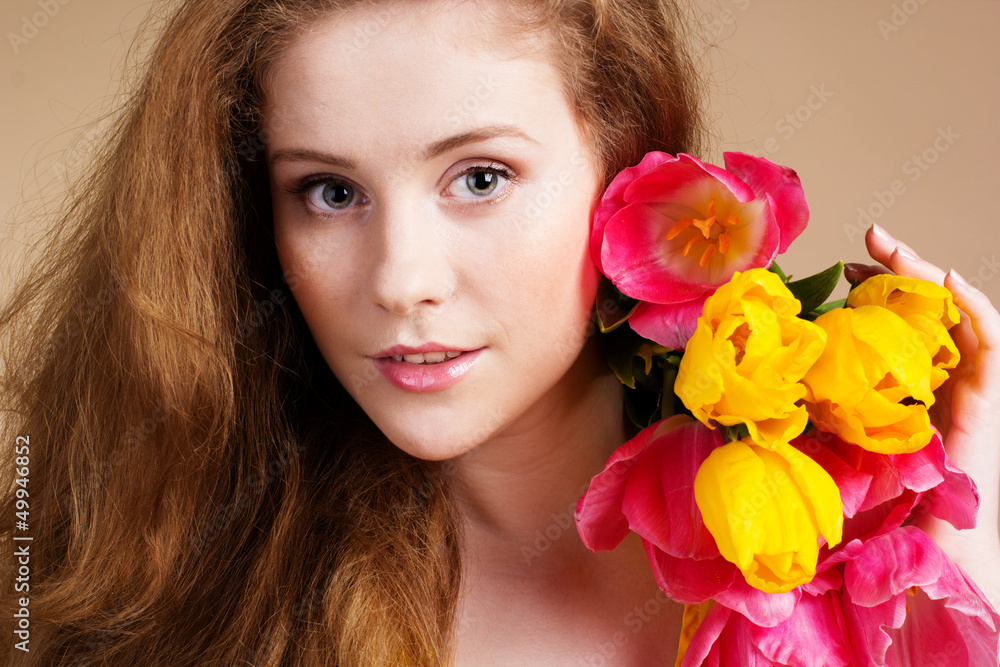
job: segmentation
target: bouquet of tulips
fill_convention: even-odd
[[[614,453],[577,505],[577,527],[586,545],[593,550],[614,549],[631,530],[640,535],[662,591],[686,606],[681,665],[910,665],[910,655],[921,655],[921,664],[996,665],[1000,618],[977,587],[914,522],[925,512],[961,528],[974,527],[979,498],[972,480],[950,462],[928,412],[960,354],[948,331],[960,320],[949,290],[933,283],[884,273],[855,284],[845,300],[826,303],[842,274],[843,264],[792,282],[773,262],[805,228],[810,213],[796,172],[759,157],[726,152],[724,169],[689,156],[654,152],[613,179],[594,214],[590,253],[605,276],[596,306],[602,332],[611,337],[609,362],[626,389],[627,414],[643,430]]]

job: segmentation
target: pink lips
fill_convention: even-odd
[[[428,392],[442,390],[454,384],[473,368],[484,348],[469,351],[432,343],[417,347],[395,346],[382,351],[372,358],[376,366],[388,380],[401,389],[417,392]],[[398,361],[393,357],[430,352],[447,352],[449,351],[461,351],[459,356],[436,363],[415,364],[404,361]]]

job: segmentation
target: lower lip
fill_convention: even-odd
[[[464,352],[457,357],[434,364],[412,364],[405,361],[398,361],[391,357],[373,358],[377,367],[390,382],[402,389],[415,392],[430,392],[444,389],[456,383],[472,369],[484,348],[472,351]]]

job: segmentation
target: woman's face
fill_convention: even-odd
[[[277,249],[284,274],[317,344],[332,371],[379,428],[399,447],[417,457],[437,460],[457,456],[490,439],[541,424],[580,388],[577,373],[568,376],[586,342],[598,275],[587,254],[590,212],[599,194],[600,179],[552,67],[539,56],[502,59],[483,46],[496,41],[475,2],[452,7],[428,2],[360,9],[319,22],[287,48],[271,72],[264,113]]]

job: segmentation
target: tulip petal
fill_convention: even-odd
[[[604,228],[604,240],[601,249],[601,263],[603,271],[624,294],[637,299],[663,304],[682,303],[704,296],[711,286],[698,283],[678,268],[681,249],[673,249],[664,244],[663,237],[674,221],[641,201],[626,205],[611,217]],[[725,281],[730,276],[723,276],[719,282]]]
[[[776,253],[784,253],[792,242],[800,235],[807,225],[809,217],[809,211],[798,175],[794,170],[780,166],[764,158],[737,152],[725,152],[724,161],[727,170],[732,172],[748,185],[757,196],[768,195],[771,200],[771,207],[779,228],[780,236]]]
[[[711,532],[722,556],[739,567],[747,583],[769,593],[785,593],[815,576],[818,553],[817,537],[822,534],[831,545],[841,540],[842,509],[836,484],[819,465],[789,445],[780,443],[771,449],[756,446],[745,440],[729,443],[712,451],[701,466],[695,480],[695,496],[706,525]]]
[[[737,576],[736,580],[731,586],[715,595],[715,599],[718,603],[729,607],[757,625],[765,627],[772,627],[784,621],[792,614],[802,594],[801,590],[797,588],[781,593],[767,593],[751,586],[744,581],[741,577]]]
[[[611,217],[625,205],[624,192],[634,179],[658,165],[664,162],[676,162],[678,158],[660,151],[653,151],[646,154],[638,165],[627,168],[618,173],[608,186],[593,214],[590,247],[591,257],[596,266],[603,269],[601,261],[601,249],[604,242],[604,230]]]
[[[789,618],[780,624],[771,628],[763,628],[747,623],[747,635],[767,659],[776,663],[806,667],[839,667],[851,664],[853,653],[846,624],[841,605],[839,593],[833,592],[822,596],[803,595]]]
[[[831,547],[842,540],[843,507],[839,490],[833,478],[818,464],[814,460],[787,444],[778,444],[773,450],[788,461],[790,465],[789,473],[811,503],[811,508],[820,533]]]
[[[625,201],[671,202],[688,200],[685,194],[700,184],[717,182],[725,186],[734,198],[741,202],[748,202],[754,198],[754,191],[734,173],[710,164],[702,162],[689,154],[682,153],[677,156],[677,161],[661,163],[636,179],[624,192]]]
[[[873,451],[890,454],[916,451],[927,444],[931,436],[927,407],[933,404],[934,396],[930,388],[932,366],[930,357],[917,332],[898,315],[880,306],[862,306],[852,309],[833,309],[814,321],[827,332],[827,346],[802,381],[808,388],[806,403],[812,422],[824,431],[836,433],[843,439]]]
[[[639,456],[655,436],[691,420],[684,415],[677,415],[642,431],[614,451],[602,471],[593,478],[588,489],[576,503],[576,519],[577,529],[585,545],[593,551],[613,550],[629,532],[628,522],[622,512],[622,501],[627,480]]]
[[[686,604],[699,604],[715,597],[734,585],[737,580],[741,579],[735,566],[720,557],[699,560],[691,558],[676,558],[662,551],[649,541],[643,539],[643,544],[655,578],[659,586],[671,599]]]
[[[727,607],[716,604],[710,608],[698,626],[686,649],[680,667],[699,667],[711,663],[707,662],[708,657],[714,648],[717,655],[719,649],[716,645],[717,640],[731,618],[735,613]],[[718,664],[718,656],[716,655],[714,664]]]
[[[909,664],[910,656],[919,656],[920,665],[937,654],[945,661],[936,664],[997,665],[1000,617],[989,605],[979,589],[941,550],[931,538],[915,527],[906,526],[869,540],[856,558],[847,561],[845,568],[845,589],[850,604],[846,614],[853,620],[852,629],[858,634],[860,653],[870,656],[871,664],[883,664],[883,653],[888,664]]]
[[[723,629],[716,644],[718,651],[720,667],[776,667],[782,667],[787,664],[773,662],[767,658],[752,639],[748,630],[752,623],[740,615],[734,615]]]
[[[976,584],[951,560],[944,555],[942,575],[938,581],[922,588],[928,599],[939,604],[916,607],[911,603],[911,613],[915,618],[919,615],[939,616],[943,606],[956,625],[958,635],[964,642],[969,652],[969,664],[979,665],[996,664],[1000,647],[1000,614],[986,601],[986,597]]]
[[[695,330],[698,319],[701,315],[707,293],[695,299],[687,302],[663,305],[649,302],[641,302],[628,320],[629,326],[638,334],[661,345],[675,349],[684,349]]]
[[[897,629],[890,626],[885,631],[891,641],[885,653],[885,663],[889,665],[986,665],[990,663],[979,660],[970,660],[969,652],[954,617],[935,608],[938,604],[929,599],[923,591],[918,589],[901,596],[905,599],[906,617],[901,627]]]
[[[700,559],[713,558],[719,555],[715,542],[705,526],[694,498],[694,480],[699,467],[712,450],[724,444],[722,435],[695,421],[688,421],[662,436],[654,437],[637,461],[626,483],[620,510],[628,520],[629,528],[637,533],[663,551],[675,557]]]
[[[902,484],[915,491],[927,491],[921,503],[932,515],[950,522],[957,529],[975,528],[979,497],[975,483],[967,474],[955,466],[948,457],[936,428],[929,444],[917,452],[892,456],[893,463],[898,469]]]
[[[870,607],[853,604],[849,591],[845,590],[843,598],[845,619],[859,663],[865,667],[881,667],[885,664],[885,654],[892,640],[883,628],[899,627],[905,619],[905,595],[900,595],[881,604]]]
[[[800,436],[790,443],[799,450],[810,457],[826,471],[834,481],[839,491],[845,517],[854,517],[867,496],[872,480],[872,475],[857,469],[847,463],[828,447],[821,444],[820,438],[829,440],[837,436],[819,432],[815,430]]]
[[[845,564],[845,586],[855,604],[869,607],[883,603],[915,586],[925,586],[937,581],[942,574],[942,554],[930,538],[914,527],[901,527],[888,533],[870,539],[858,555]]]
[[[923,497],[922,493],[915,493],[907,489],[896,497],[872,508],[861,511],[844,524],[844,541],[855,540],[867,540],[875,536],[889,532],[901,526],[910,516]]]

